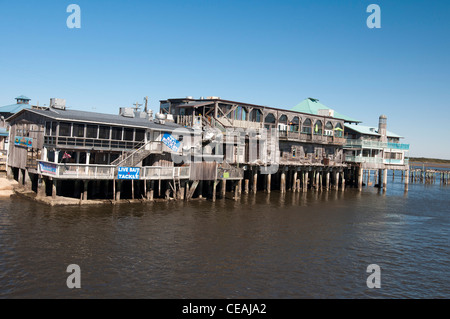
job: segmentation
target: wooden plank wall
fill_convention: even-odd
[[[190,164],[191,168],[191,175],[190,179],[193,180],[207,180],[211,181],[216,180],[217,170],[217,163],[215,162],[201,162],[199,163],[192,163]]]

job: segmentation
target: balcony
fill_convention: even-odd
[[[38,170],[39,174],[55,178],[66,179],[86,179],[88,180],[93,179],[97,180],[114,179],[115,173],[115,167],[110,165],[103,165],[81,164],[74,164],[54,163],[42,161],[38,161]]]
[[[378,149],[390,149],[405,150],[409,150],[410,145],[408,144],[394,143],[385,143],[377,141],[366,140],[358,139],[347,139],[345,145],[346,148],[357,148]]]
[[[116,178],[116,166],[108,165],[80,164],[74,164],[54,163],[42,161],[38,161],[39,163],[38,170],[39,174],[59,179],[71,179],[94,180],[111,180]],[[173,180],[174,178],[185,179],[190,179],[190,167],[142,167],[139,180]]]
[[[345,160],[346,162],[359,163],[381,164],[383,164],[383,158],[375,157],[371,157],[353,156],[345,156]]]
[[[81,138],[75,137],[64,137],[44,136],[44,145],[53,145],[59,147],[78,149],[90,149],[94,148],[99,149],[108,149],[131,150],[138,149],[144,145],[143,141],[139,142],[133,141],[123,141],[104,139]]]

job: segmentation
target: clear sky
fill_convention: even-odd
[[[111,113],[117,113],[119,107],[129,106],[149,95],[151,107],[156,111],[161,99],[191,96],[218,96],[226,99],[289,109],[308,97],[318,98],[322,103],[352,117],[362,120],[364,125],[377,125],[379,114],[388,115],[388,130],[406,137],[404,142],[412,144],[410,155],[450,159],[450,1],[422,0],[298,0],[294,1],[244,0],[208,0],[120,1],[70,0],[10,1],[0,0],[0,106],[14,104],[14,97],[22,94],[32,98],[32,104],[48,105],[50,97],[64,98],[72,109]],[[373,2],[381,7],[381,29],[368,29],[366,7]],[[68,29],[66,23],[69,14],[65,9],[73,2],[81,7],[81,29]]]

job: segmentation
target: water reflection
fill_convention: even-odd
[[[389,184],[386,193],[376,187],[364,187],[361,193],[358,189],[280,193],[276,191],[245,194],[236,202],[229,193],[226,199],[181,202],[177,201],[89,207],[49,207],[17,198],[1,201],[0,210],[0,297],[32,297],[193,298],[336,298],[397,297],[450,297],[450,280],[444,274],[448,272],[450,208],[448,187],[410,184],[407,194],[399,177]],[[69,293],[65,286],[66,266],[73,263],[80,264],[83,275],[83,290]],[[365,284],[366,266],[373,263],[379,264],[383,270],[383,289],[375,291],[368,290]]]

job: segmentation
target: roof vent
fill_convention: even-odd
[[[133,118],[135,117],[135,113],[133,108],[129,108],[125,107],[126,108],[120,108],[119,115],[123,116],[124,117]]]
[[[50,107],[56,109],[61,110],[65,110],[66,108],[66,101],[65,99],[51,98],[50,101]]]
[[[165,119],[166,121],[167,117],[165,114],[157,113],[155,116],[155,123],[161,124],[165,124]]]

